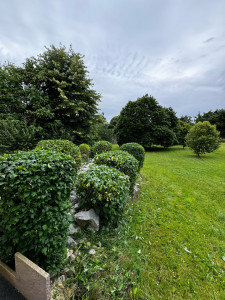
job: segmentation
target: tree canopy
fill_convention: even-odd
[[[0,115],[2,119],[11,118],[20,120],[26,118],[28,124],[35,122],[44,129],[44,135],[48,138],[59,138],[67,134],[66,138],[78,143],[88,139],[92,124],[95,123],[95,116],[97,112],[97,105],[100,99],[100,95],[92,89],[92,81],[88,77],[88,72],[84,64],[82,55],[73,51],[71,46],[67,52],[66,47],[62,46],[58,48],[52,45],[43,53],[35,57],[28,58],[23,65],[23,67],[17,67],[12,64],[7,64],[0,67]]]
[[[201,114],[199,113],[196,118],[195,121],[196,123],[205,121],[209,121],[211,124],[216,125],[217,130],[220,132],[220,136],[223,138],[225,138],[225,109],[218,109],[214,111],[210,111],[206,113]]]
[[[165,108],[159,105],[155,98],[148,95],[146,95],[134,101],[129,101],[125,107],[121,111],[115,130],[117,136],[117,140],[120,145],[125,143],[134,142],[138,143],[147,148],[151,147],[153,144],[157,145],[161,145],[165,147],[170,146],[177,142],[175,131],[176,127],[177,129],[178,120],[175,113],[172,108]]]

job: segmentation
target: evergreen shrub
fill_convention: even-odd
[[[92,147],[92,152],[93,156],[98,155],[96,154],[100,154],[104,152],[111,151],[112,149],[112,144],[110,142],[106,141],[98,141],[97,143],[96,141]]]
[[[127,144],[123,144],[120,148],[120,150],[125,151],[126,151],[135,157],[139,162],[139,171],[143,166],[145,154],[145,150],[140,144],[136,143],[125,143]]]
[[[67,215],[71,207],[70,195],[75,181],[75,162],[70,156],[60,153],[45,151],[18,152],[13,154],[6,154],[0,157],[0,193],[1,197],[0,206],[0,261],[7,263],[11,262],[16,251],[18,251],[26,256],[48,272],[57,271],[62,267],[63,261],[66,256],[66,248],[69,224],[68,216]]]
[[[91,151],[91,149],[89,145],[84,143],[79,146],[79,147],[81,154],[82,158],[86,160],[89,158]]]
[[[135,158],[130,154],[129,153],[124,151],[119,150],[117,151],[111,151],[100,154],[95,156],[94,161],[96,164],[101,165],[107,165],[107,166],[115,168],[124,173],[124,174],[129,176],[130,184],[131,191],[136,181],[138,173],[138,169],[139,163],[136,158]]]
[[[88,209],[92,208],[98,213],[100,217],[101,225],[110,225],[117,226],[119,218],[122,214],[124,210],[129,193],[129,177],[114,168],[109,167],[104,165],[94,165],[86,172],[81,173],[78,175],[77,186],[77,194],[79,201],[80,207]]]
[[[35,149],[38,150],[47,150],[56,152],[60,152],[69,155],[75,160],[77,168],[80,166],[81,162],[81,153],[79,147],[77,146],[72,142],[68,140],[63,140],[57,139],[59,140],[43,140],[39,141]]]

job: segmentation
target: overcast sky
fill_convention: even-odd
[[[44,46],[54,45],[58,47],[60,42],[66,46],[72,45],[75,52],[79,52],[85,56],[84,60],[94,84],[94,89],[102,95],[100,106],[108,121],[114,116],[119,114],[121,110],[129,100],[134,100],[146,94],[154,96],[161,106],[171,107],[176,111],[178,116],[187,115],[195,116],[199,112],[205,112],[225,107],[225,0],[99,0],[0,0],[0,62],[10,61],[20,65],[27,57],[36,56],[45,50]]]

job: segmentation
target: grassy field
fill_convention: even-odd
[[[166,151],[155,151],[146,154],[144,168],[142,169],[143,181],[140,198],[132,203],[132,220],[130,224],[129,235],[135,238],[129,242],[125,256],[124,262],[128,268],[132,268],[137,276],[137,299],[225,299],[225,185],[225,144],[223,144],[217,152],[205,155],[200,159],[196,158],[189,149],[183,150],[179,147],[174,147]]]
[[[159,149],[146,153],[144,166],[141,172],[140,191],[129,203],[125,217],[126,223],[115,231],[102,231],[94,235],[87,234],[87,239],[80,247],[82,259],[78,257],[74,265],[74,278],[69,282],[69,286],[75,282],[81,289],[77,292],[81,298],[74,296],[70,299],[191,299],[225,299],[225,159],[225,144],[223,144],[218,151],[203,156],[199,160],[190,150],[179,147],[173,147],[168,150]],[[88,251],[92,246],[96,251],[95,256],[89,256]]]

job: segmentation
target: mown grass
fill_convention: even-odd
[[[183,150],[179,147],[174,147],[166,151],[157,151],[147,153],[142,171],[143,181],[140,198],[132,203],[132,221],[130,225],[129,235],[135,238],[129,242],[125,256],[124,262],[128,268],[133,268],[137,275],[137,299],[225,299],[225,208],[224,204],[225,200],[225,145],[223,144],[219,150],[213,153],[205,155],[200,159],[196,158],[189,149]]]
[[[82,255],[86,255],[86,260],[82,259],[82,264],[76,261],[74,274],[79,274],[79,278],[75,275],[71,282],[79,282],[82,293],[74,294],[72,299],[225,299],[225,170],[225,145],[223,144],[218,151],[203,156],[200,160],[189,150],[178,146],[167,150],[159,149],[146,153],[144,166],[141,172],[142,177],[139,194],[130,200],[125,216],[126,223],[116,230],[108,231],[102,231],[94,235],[87,235],[87,240],[96,250],[96,255],[92,256],[88,255],[88,247],[83,247]]]

